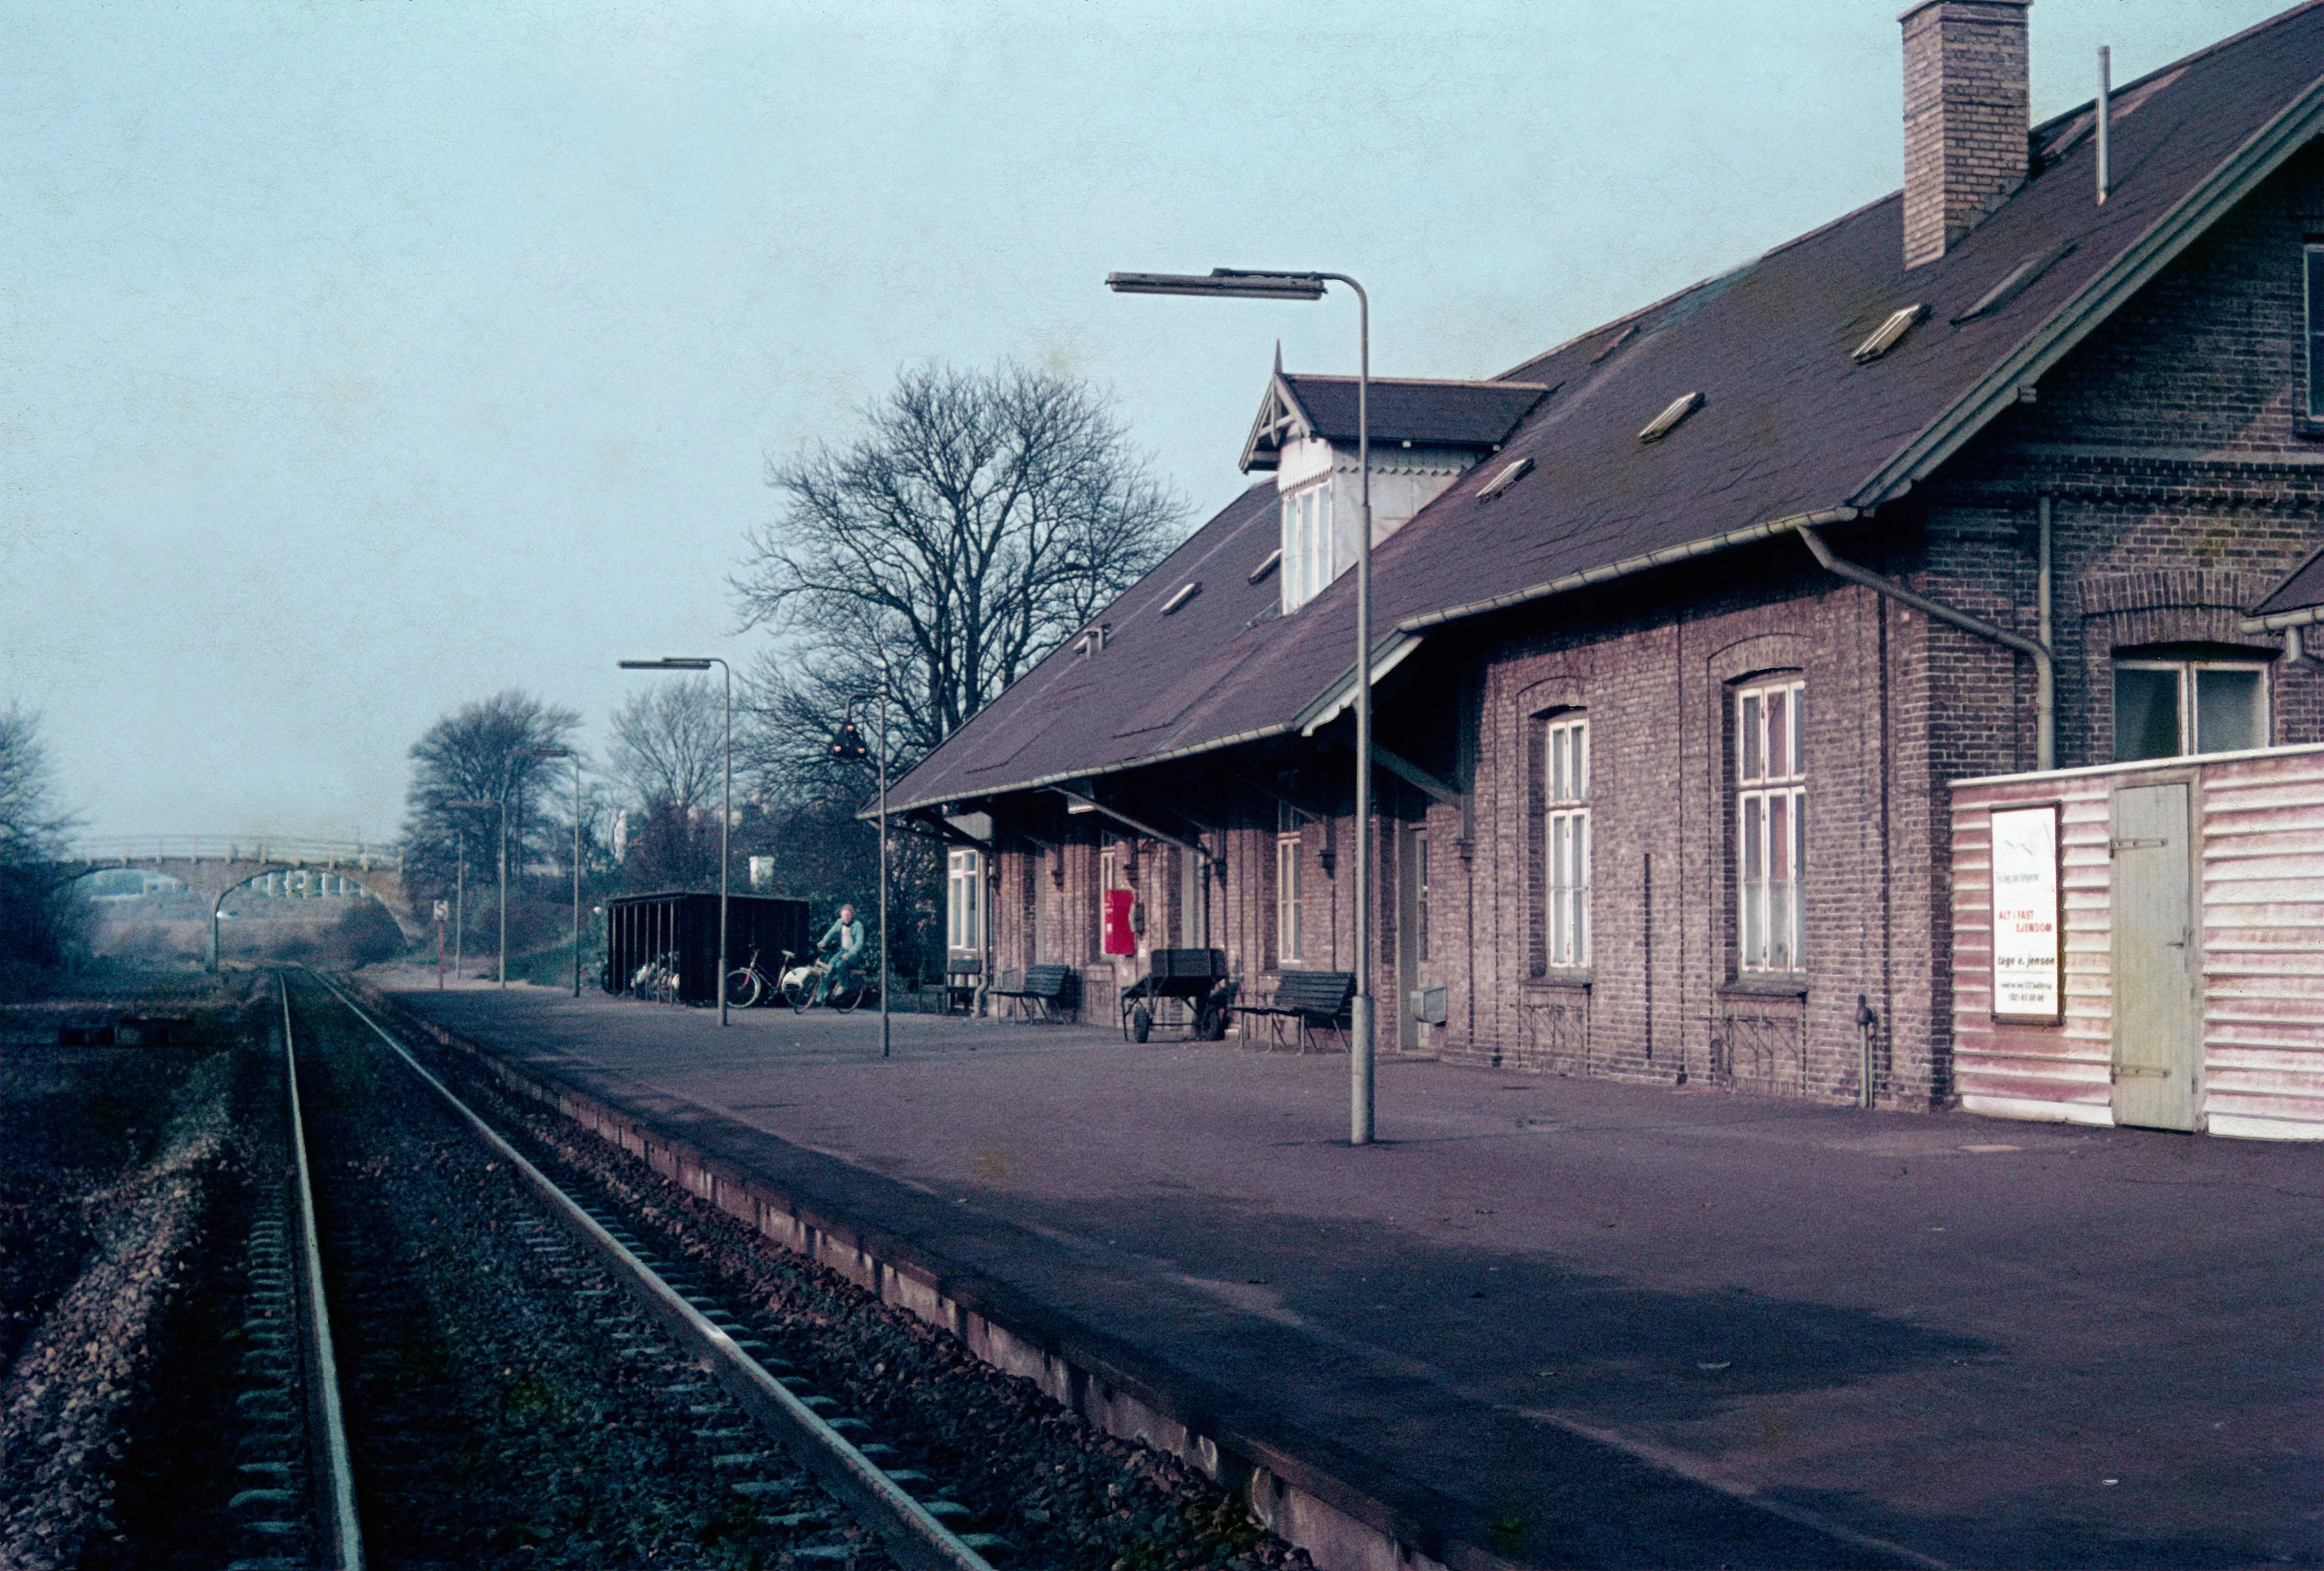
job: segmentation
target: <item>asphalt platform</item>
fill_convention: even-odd
[[[1446,1540],[1515,1564],[2210,1566],[2324,1563],[2324,1149],[1836,1107],[1397,1060],[1379,1066],[1378,1144],[1346,1144],[1347,1059],[1216,1044],[1130,1044],[1098,1029],[899,1014],[885,1061],[873,1014],[713,1013],[527,987],[436,990],[433,972],[377,971],[368,979],[469,1040],[647,1118],[825,1208],[992,1281],[1117,1346],[1276,1447],[1438,1521]]]

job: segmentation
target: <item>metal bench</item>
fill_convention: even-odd
[[[1020,975],[1012,970],[1001,973],[1001,985],[991,990],[991,996],[1009,1000],[1020,1007],[1027,1004],[1038,1005],[1038,1019],[1060,1020],[1065,1011],[1079,1009],[1079,973],[1063,964],[1029,966]]]
[[[1150,951],[1148,974],[1122,990],[1119,1003],[1124,1038],[1142,1043],[1149,1040],[1154,1026],[1157,1004],[1163,999],[1177,999],[1188,1005],[1187,1029],[1193,1040],[1217,1041],[1224,1036],[1238,984],[1228,978],[1225,953],[1216,948],[1159,949]]]
[[[1287,970],[1282,973],[1272,998],[1267,1003],[1240,1006],[1239,1013],[1268,1017],[1274,1041],[1280,1043],[1283,1021],[1294,1022],[1303,1052],[1314,1031],[1327,1028],[1339,1034],[1343,1049],[1347,1044],[1348,1015],[1352,998],[1354,981],[1351,972]]]

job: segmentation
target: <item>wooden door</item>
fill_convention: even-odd
[[[2172,784],[2119,788],[2113,796],[2112,860],[2112,943],[2113,986],[2112,1109],[2117,1123],[2190,1132],[2200,1127],[2200,1039],[2188,784]]]

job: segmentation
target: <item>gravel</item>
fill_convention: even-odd
[[[1306,1555],[1266,1533],[1241,1502],[1173,1456],[1089,1429],[1035,1385],[978,1363],[959,1342],[823,1267],[798,1257],[655,1173],[635,1157],[538,1104],[510,1095],[463,1055],[438,1049],[413,1033],[412,1050],[563,1184],[605,1196],[666,1253],[690,1260],[754,1334],[902,1455],[904,1462],[932,1475],[1017,1549],[1020,1563],[1102,1571],[1206,1566],[1249,1567],[1305,1566]]]
[[[885,1557],[560,1233],[529,1190],[318,987],[294,982],[310,1151],[367,1554],[374,1566],[772,1566],[798,1562],[884,1566]]]
[[[89,1539],[113,1533],[113,1474],[124,1454],[124,1422],[151,1363],[153,1327],[200,1249],[202,1222],[215,1184],[228,1164],[235,1055],[210,1046],[165,1049],[57,1049],[51,1058],[14,1043],[7,1049],[11,1086],[27,1086],[39,1115],[18,1122],[28,1103],[10,1095],[9,1224],[42,1240],[7,1280],[13,1357],[0,1388],[0,1565],[32,1569],[76,1565]]]

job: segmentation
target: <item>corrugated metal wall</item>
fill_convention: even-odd
[[[2213,1133],[2257,1138],[2324,1140],[2324,746],[2302,747],[1954,782],[1952,789],[1955,1086],[1965,1110],[2005,1116],[2113,1123],[2112,801],[2117,789],[2175,781],[2190,783],[2200,901],[2200,1124]],[[1992,1013],[1990,817],[1996,808],[2060,805],[2064,1021],[2047,1026],[1997,1022]]]

